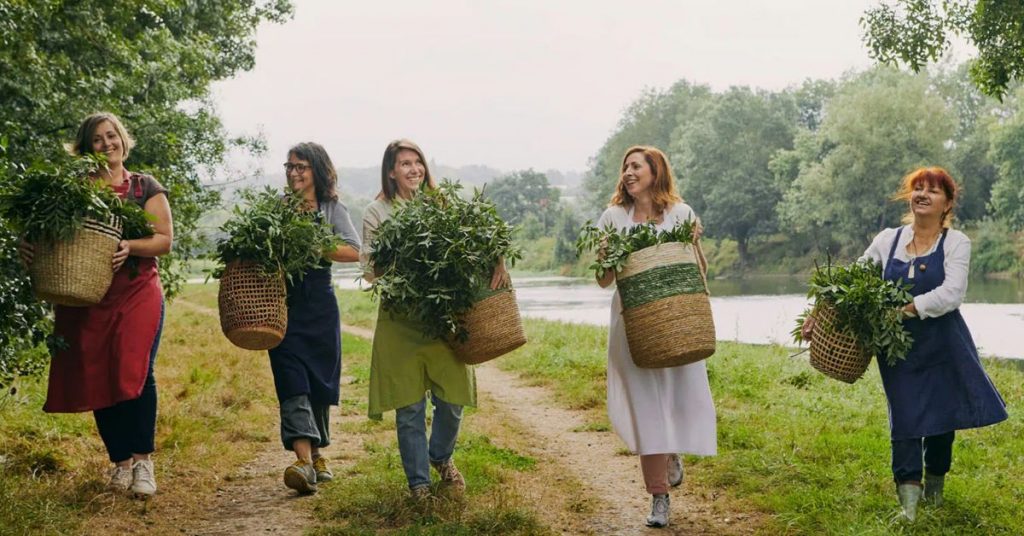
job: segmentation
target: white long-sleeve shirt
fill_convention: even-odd
[[[943,247],[945,256],[944,265],[945,277],[942,284],[931,291],[914,297],[914,302],[918,315],[922,319],[941,316],[958,308],[963,301],[967,289],[971,249],[970,239],[963,232],[949,229]],[[889,228],[880,232],[865,251],[861,259],[872,259],[881,263],[884,271],[897,228]],[[902,227],[903,231],[894,253],[894,258],[904,262],[910,262],[914,258],[907,251],[907,245],[913,240],[914,234],[911,224]],[[940,239],[936,239],[935,244],[926,252],[920,252],[917,258],[924,257],[934,252],[938,246]],[[915,261],[914,275],[920,278],[920,272]]]

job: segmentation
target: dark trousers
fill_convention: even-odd
[[[955,432],[951,431],[944,434],[926,437],[892,441],[892,467],[894,478],[897,484],[908,481],[922,481],[923,470],[932,475],[943,476],[949,471],[952,459],[952,448],[954,440]]]
[[[154,365],[161,336],[164,318],[164,308],[162,305],[160,323],[150,352],[148,372],[141,394],[138,398],[121,402],[110,407],[93,411],[98,430],[106,448],[110,461],[115,463],[130,459],[133,454],[149,454],[155,450],[154,446],[158,400],[154,372]]]
[[[281,430],[281,437],[283,445],[286,450],[294,450],[293,444],[296,439],[309,439],[312,447],[320,448],[330,446],[330,435],[329,428],[330,404],[313,404],[308,394],[303,394],[292,397],[280,402]]]

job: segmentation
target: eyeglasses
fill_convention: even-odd
[[[286,171],[286,174],[289,174],[293,170],[302,175],[307,169],[311,169],[313,167],[307,164],[301,163],[296,164],[290,163],[284,163],[283,165]]]

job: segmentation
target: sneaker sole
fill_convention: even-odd
[[[284,476],[284,482],[287,487],[304,494],[310,494],[318,492],[315,484],[310,484],[306,478],[299,471],[287,470]]]

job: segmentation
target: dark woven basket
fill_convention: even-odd
[[[470,365],[480,364],[508,353],[522,346],[527,342],[523,329],[514,290],[508,289],[496,293],[476,303],[463,318],[469,337],[464,343],[449,339],[448,343],[459,360]]]
[[[266,350],[276,347],[284,338],[287,327],[287,315],[286,288],[283,276],[279,275],[269,277],[260,272],[253,263],[232,262],[228,264],[220,281],[218,303],[222,330],[227,338],[238,347],[250,350]]]
[[[835,330],[836,315],[835,310],[828,304],[816,304],[812,314],[816,320],[810,344],[810,364],[825,375],[844,382],[852,384],[862,377],[870,363],[871,357],[851,334]]]
[[[698,264],[698,249],[690,244],[674,242],[649,247],[632,253],[622,271],[616,274],[617,285],[623,306],[622,312],[628,344],[634,365],[641,368],[662,368],[686,365],[705,359],[713,354],[716,348],[715,330],[705,278]]]
[[[69,306],[91,306],[101,302],[111,284],[114,274],[112,264],[113,255],[117,250],[121,235],[120,228],[111,222],[105,223],[93,220],[86,220],[84,226],[69,240],[48,244],[42,243],[34,245],[34,255],[29,270],[34,292],[38,298],[55,304]]]

